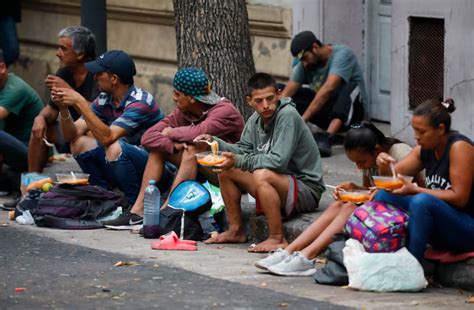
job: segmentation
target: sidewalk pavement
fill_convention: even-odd
[[[302,297],[326,301],[336,304],[363,308],[404,308],[408,306],[415,306],[423,308],[462,308],[467,305],[463,302],[471,295],[461,290],[442,288],[430,288],[421,293],[393,293],[389,294],[358,292],[337,287],[316,285],[311,278],[276,277],[259,272],[252,264],[264,255],[246,253],[247,244],[235,245],[209,245],[199,244],[199,251],[193,252],[154,251],[149,248],[150,241],[130,233],[105,230],[79,231],[66,231],[18,225],[12,222],[10,225],[64,242],[111,252],[129,255],[145,260],[151,260],[217,278],[270,289]],[[335,185],[343,181],[350,181],[361,183],[361,175],[354,165],[346,159],[342,146],[334,146],[334,156],[323,159],[324,180],[326,184]],[[464,288],[474,290],[474,259],[462,263],[439,266],[436,271],[437,280],[445,286]],[[292,240],[308,226],[313,220],[319,216],[332,200],[330,191],[326,191],[321,199],[319,211],[301,216],[285,223],[285,228],[288,240]],[[246,229],[251,240],[263,240],[267,235],[264,216],[256,217],[254,205],[244,200],[242,204]],[[46,167],[45,173],[52,175],[57,172],[72,171],[81,171],[71,157],[64,161],[59,161]],[[2,212],[0,219],[4,220],[6,213]]]
[[[157,251],[150,248],[151,241],[125,231],[97,230],[71,231],[41,228],[34,226],[21,226],[13,223],[6,228],[0,226],[0,235],[3,229],[14,229],[19,233],[26,231],[66,243],[113,253],[119,256],[126,255],[130,257],[130,261],[145,262],[153,265],[159,270],[160,266],[173,267],[219,279],[225,280],[259,288],[264,288],[277,292],[288,294],[296,297],[328,302],[332,304],[353,307],[360,309],[404,309],[408,308],[425,309],[464,309],[470,305],[464,303],[473,294],[459,289],[431,287],[419,293],[382,293],[360,292],[342,287],[321,285],[317,285],[311,277],[279,277],[270,275],[258,269],[253,265],[255,261],[265,256],[264,254],[253,254],[246,251],[248,244],[206,245],[198,242],[198,251]],[[229,298],[241,298],[230,293]],[[31,251],[39,251],[40,247],[36,247]],[[203,293],[207,288],[202,288]]]

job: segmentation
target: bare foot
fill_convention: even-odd
[[[260,243],[255,245],[251,245],[248,249],[248,252],[255,253],[267,253],[271,251],[275,250],[279,248],[286,248],[288,245],[288,243],[284,237],[280,237],[282,235],[278,235],[279,237],[273,237],[271,236],[266,240]]]
[[[204,241],[204,243],[208,244],[221,243],[243,243],[247,242],[247,238],[245,234],[244,233],[239,231],[237,232],[230,231],[226,231],[224,232],[219,234]]]

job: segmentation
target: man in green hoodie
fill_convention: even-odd
[[[244,190],[257,199],[257,209],[262,208],[268,222],[269,236],[267,240],[249,248],[249,252],[266,252],[287,246],[282,221],[282,214],[286,219],[299,213],[314,211],[318,206],[321,195],[324,191],[320,153],[309,129],[294,107],[291,98],[280,98],[276,82],[273,77],[265,73],[257,73],[249,80],[247,102],[255,111],[246,124],[240,141],[235,144],[229,144],[216,137],[205,135],[196,138],[196,140],[216,140],[226,159],[220,166],[224,170],[219,175],[219,183],[226,208],[229,226],[228,230],[205,241],[207,243],[243,243],[248,240],[243,230],[240,205],[241,190]]]

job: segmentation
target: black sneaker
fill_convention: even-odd
[[[140,216],[136,214],[132,213],[128,210],[120,215],[119,217],[113,220],[106,221],[102,221],[103,226],[130,226],[141,225],[143,222],[143,217]]]
[[[332,154],[332,149],[331,151],[332,143],[332,138],[329,134],[325,133],[324,134],[320,134],[315,137],[320,153],[322,157],[330,157]]]

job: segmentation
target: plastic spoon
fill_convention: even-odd
[[[49,142],[46,138],[42,138],[43,142],[49,147],[53,147],[54,145],[54,144]]]
[[[78,180],[77,179],[75,174],[73,174],[75,173],[71,171],[70,173],[71,173],[73,180],[74,181]]]
[[[197,140],[194,142],[201,142],[206,143],[210,146],[214,145],[212,144],[214,143],[207,140]]]
[[[341,188],[337,188],[336,186],[325,184],[326,187],[339,191],[344,192],[347,191]]]
[[[390,162],[390,166],[393,177],[394,180],[395,178],[396,180],[397,176],[393,162]]]

